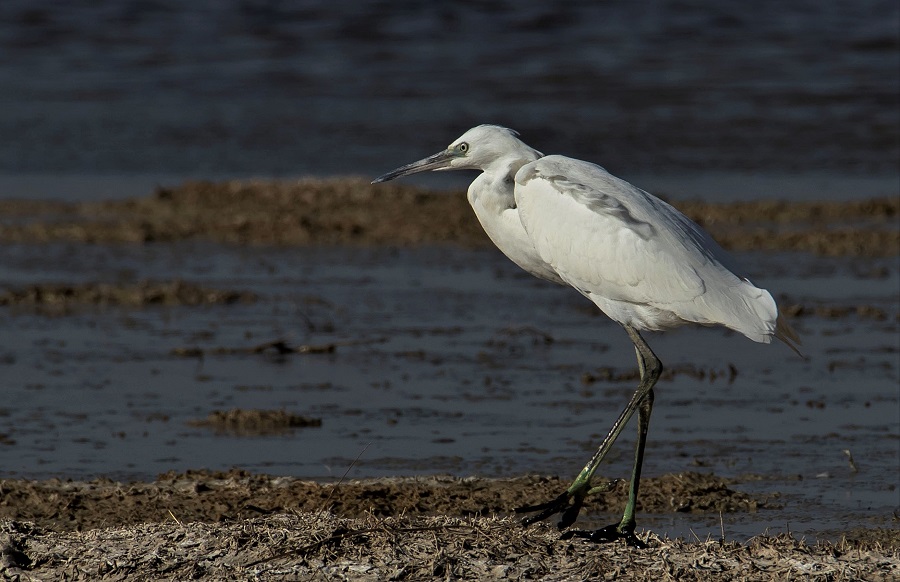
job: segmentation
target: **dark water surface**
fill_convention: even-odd
[[[138,247],[13,246],[0,274],[11,285],[53,280],[180,277],[209,286],[256,291],[261,299],[254,305],[129,309],[89,308],[56,318],[8,309],[0,316],[5,335],[0,361],[6,399],[0,409],[0,432],[13,442],[0,445],[4,477],[145,478],[173,469],[237,467],[280,475],[337,478],[349,469],[350,477],[446,473],[503,476],[534,472],[575,475],[633,391],[634,382],[582,382],[582,376],[608,366],[623,372],[634,369],[634,355],[625,333],[572,291],[528,278],[496,252],[433,248],[416,250],[264,250],[185,244]],[[764,482],[749,481],[742,487],[763,493],[780,492],[786,511],[728,518],[730,532],[760,533],[766,526],[800,532],[884,522],[898,503],[898,273],[892,260],[828,260],[788,255],[740,256],[751,272],[765,273],[760,282],[806,305],[862,303],[883,309],[890,317],[882,321],[856,317],[795,319],[809,359],[804,362],[783,345],[759,345],[722,329],[684,329],[647,338],[669,369],[693,366],[707,374],[703,380],[683,373],[659,384],[646,465],[647,475],[689,470],[712,471],[723,476],[764,475]],[[278,409],[321,418],[323,426],[265,438],[219,435],[187,423],[232,407]],[[338,343],[335,353],[296,355],[208,355],[201,360],[172,355],[176,348],[250,347],[279,337],[295,344]],[[627,476],[634,430],[628,429],[602,472],[615,476]],[[860,269],[890,274],[880,279],[859,278]],[[849,450],[859,470],[854,473],[843,450]],[[707,526],[718,535],[718,518]],[[678,528],[666,520],[655,527]]]
[[[894,193],[900,153],[900,6],[892,0],[821,2],[666,1],[632,2],[389,2],[322,3],[236,0],[196,2],[122,0],[115,2],[5,0],[0,6],[0,174],[19,181],[1,182],[4,197],[34,193],[35,186],[20,179],[64,174],[96,179],[108,176],[214,177],[376,174],[438,150],[475,123],[496,122],[518,129],[537,149],[594,160],[623,176],[690,175],[709,171],[745,174],[776,173],[782,182],[807,176],[887,178]]]

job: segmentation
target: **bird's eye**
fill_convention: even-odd
[[[465,142],[464,142],[457,145],[456,148],[459,152],[464,153],[468,151],[469,147],[469,145]]]

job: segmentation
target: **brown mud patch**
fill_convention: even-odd
[[[172,189],[160,189],[152,196],[122,201],[35,205],[24,201],[25,209],[18,208],[20,201],[0,201],[0,215],[16,217],[0,227],[0,240],[30,242],[61,240],[116,243],[204,239],[218,242],[284,245],[338,245],[342,244],[403,245],[443,242],[483,245],[489,242],[463,197],[437,194],[404,185],[373,186],[361,179],[333,180],[269,181],[190,182]]]
[[[738,371],[734,364],[729,363],[726,368],[704,367],[691,364],[680,364],[665,368],[660,377],[660,381],[671,381],[677,376],[683,375],[696,380],[714,382],[720,379],[730,384],[738,377]],[[640,374],[638,370],[624,369],[620,370],[613,367],[604,366],[597,368],[590,372],[584,372],[581,377],[582,384],[589,385],[598,382],[635,382],[640,380]]]
[[[790,318],[805,317],[816,317],[824,319],[838,319],[855,316],[860,319],[868,319],[876,321],[886,321],[891,315],[885,310],[877,306],[869,304],[845,305],[806,305],[791,303],[781,307],[780,312]],[[893,313],[893,319],[900,319],[900,313]]]
[[[386,342],[386,338],[372,338],[374,339],[340,341],[317,344],[295,344],[283,339],[273,340],[254,345],[237,347],[221,346],[210,348],[202,348],[194,346],[174,348],[170,352],[173,356],[189,358],[202,358],[208,355],[238,355],[267,353],[282,356],[293,354],[328,354],[333,353],[340,347]]]
[[[231,409],[227,411],[213,411],[206,418],[187,422],[189,425],[204,428],[209,428],[219,433],[226,433],[241,436],[259,436],[286,433],[298,428],[321,427],[322,419],[297,415],[281,410]]]
[[[490,244],[461,192],[434,192],[400,184],[371,185],[361,178],[327,180],[191,182],[141,198],[122,201],[67,203],[0,200],[0,241],[13,242],[71,241],[101,243],[141,243],[198,239],[229,243],[273,245],[411,245],[445,243],[484,247]],[[900,253],[900,231],[897,227],[900,205],[898,197],[848,202],[796,202],[770,201],[723,203],[692,202],[678,203],[679,208],[710,231],[723,246],[736,250],[772,250],[808,252],[825,255],[894,256]]]
[[[247,304],[256,302],[258,297],[252,292],[213,289],[178,280],[168,281],[145,281],[134,283],[111,283],[93,282],[80,284],[52,283],[35,284],[20,288],[0,291],[0,306],[27,308],[43,312],[66,312],[77,306],[115,306],[140,307],[160,305],[165,306],[190,306],[243,303]]]

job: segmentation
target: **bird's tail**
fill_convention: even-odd
[[[802,358],[805,358],[798,348],[802,343],[797,333],[787,322],[783,315],[779,310],[776,321],[774,336],[783,342]]]

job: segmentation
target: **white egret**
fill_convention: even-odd
[[[712,238],[694,222],[665,202],[611,174],[598,165],[558,155],[545,156],[517,139],[517,132],[495,125],[483,125],[470,129],[441,152],[389,172],[372,182],[376,183],[423,171],[472,169],[483,172],[468,187],[468,199],[487,235],[507,257],[534,276],[570,286],[595,303],[606,315],[623,326],[635,347],[640,374],[639,386],[597,450],[566,491],[550,502],[516,510],[537,513],[524,521],[527,525],[561,512],[560,530],[573,524],[587,495],[610,488],[611,483],[592,485],[593,475],[633,413],[638,412],[638,439],[628,497],[621,522],[593,532],[569,532],[598,541],[622,539],[633,545],[643,545],[635,535],[635,508],[647,431],[654,397],[653,388],[664,367],[639,333],[644,330],[664,330],[690,323],[726,326],[757,342],[769,343],[774,336],[795,350],[799,340],[795,332],[784,322],[770,293],[753,285]]]

